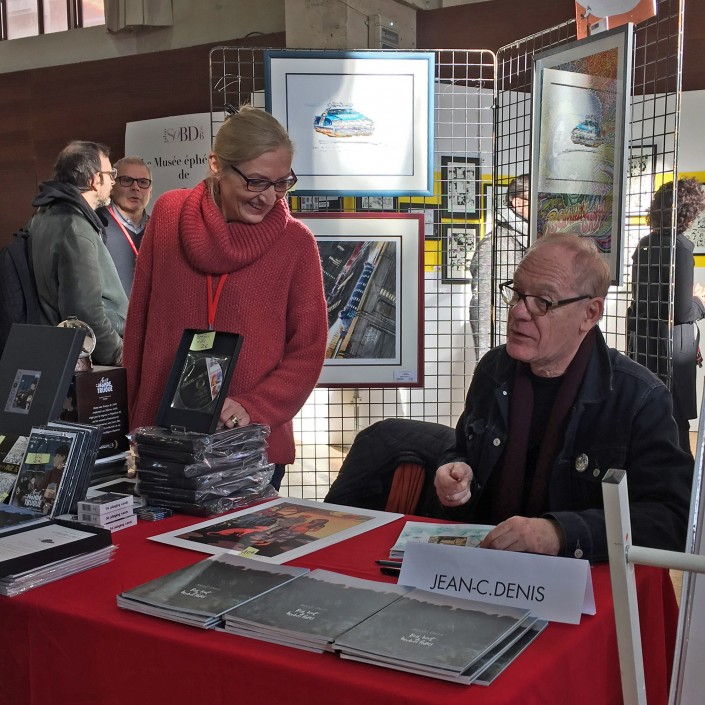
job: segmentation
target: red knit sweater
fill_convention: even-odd
[[[124,338],[123,363],[127,369],[130,428],[153,424],[184,328],[207,329],[207,273],[218,275],[228,272],[215,317],[214,329],[243,334],[243,343],[228,394],[248,411],[251,421],[271,426],[268,453],[270,463],[287,464],[294,461],[294,442],[291,421],[315,386],[323,364],[327,334],[327,321],[321,266],[316,242],[309,229],[290,215],[285,199],[281,199],[260,224],[226,223],[203,183],[191,190],[177,190],[165,193],[155,202],[137,261]]]

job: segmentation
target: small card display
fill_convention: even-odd
[[[243,340],[240,334],[186,329],[183,334],[156,418],[156,425],[169,428],[176,427],[201,433],[211,433],[215,431]]]

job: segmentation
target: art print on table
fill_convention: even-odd
[[[423,347],[421,341],[423,329],[423,222],[421,214],[365,214],[315,215],[299,216],[315,235],[321,259],[328,314],[328,344],[319,386],[338,387],[400,387],[421,386],[423,378]]]
[[[402,515],[370,510],[366,510],[294,498],[280,498],[269,502],[150,538],[156,541],[212,554],[228,551],[274,563],[282,563],[393,521]]]
[[[399,52],[268,50],[265,54],[266,109],[284,125],[297,147],[293,167],[298,178],[297,192],[307,194],[327,193],[351,195],[433,195],[433,108],[435,52]]]
[[[532,241],[544,234],[560,232],[591,238],[610,266],[612,284],[621,282],[621,243],[619,238],[625,218],[626,169],[626,151],[625,132],[629,119],[629,105],[626,98],[631,95],[632,25],[617,29],[535,55],[533,60],[532,125],[532,152],[531,235]]]

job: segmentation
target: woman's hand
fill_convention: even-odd
[[[226,428],[233,428],[239,426],[244,426],[250,424],[250,417],[248,413],[240,403],[229,397],[226,397],[220,416],[220,423]]]

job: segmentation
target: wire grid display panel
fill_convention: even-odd
[[[424,214],[424,301],[423,388],[317,388],[294,420],[297,460],[287,471],[282,487],[283,494],[313,499],[323,499],[357,433],[376,421],[391,417],[420,419],[453,426],[460,414],[476,361],[470,310],[471,286],[469,264],[478,242],[489,229],[484,187],[492,180],[493,127],[492,106],[496,65],[494,53],[483,50],[436,50],[434,94],[434,195],[424,197],[407,195],[328,198],[290,195],[289,201],[293,211],[358,212],[412,212]],[[219,47],[210,52],[211,110],[213,135],[227,115],[246,102],[264,108],[264,48]]]
[[[628,160],[626,169],[625,218],[619,238],[621,249],[622,284],[611,287],[606,301],[604,315],[600,325],[609,345],[628,352],[627,310],[632,300],[632,257],[640,239],[649,233],[646,215],[655,190],[665,181],[672,180],[677,168],[677,140],[679,119],[682,63],[682,0],[662,0],[658,5],[658,16],[635,26],[630,125],[627,130]],[[495,168],[493,180],[501,185],[511,175],[530,173],[532,62],[534,54],[575,41],[575,21],[570,21],[501,48],[498,52]],[[672,349],[673,291],[673,245],[652,256],[652,271],[658,271],[658,283],[652,280],[662,299],[657,329],[668,331],[666,344]],[[511,277],[511,272],[501,266],[509,258],[504,241],[493,248],[493,319],[492,340],[495,345],[505,341],[505,328],[497,324],[507,313],[500,299],[497,285]],[[671,376],[671,354],[658,358],[652,369],[670,384]]]

